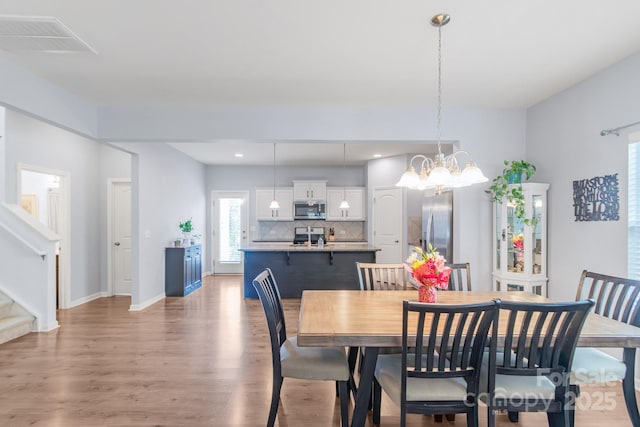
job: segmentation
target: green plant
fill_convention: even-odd
[[[507,200],[514,208],[514,216],[522,220],[526,225],[535,226],[538,220],[537,218],[526,218],[524,196],[521,183],[523,179],[527,182],[536,171],[536,166],[523,160],[518,161],[514,160],[510,162],[506,160],[504,162],[505,167],[500,175],[494,178],[490,187],[485,192],[491,195],[493,202],[501,202],[506,195]]]
[[[192,232],[193,228],[192,224],[192,220],[190,217],[188,220],[179,223],[179,227],[181,231],[187,233]]]

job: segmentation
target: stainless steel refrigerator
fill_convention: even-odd
[[[453,263],[453,192],[445,192],[439,195],[427,196],[423,197],[422,212],[422,247],[426,250],[430,244],[446,259],[447,263]]]

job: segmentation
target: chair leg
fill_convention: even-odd
[[[382,390],[380,384],[375,377],[373,381],[372,393],[372,397],[373,403],[372,401],[373,423],[375,425],[380,425],[381,400],[381,396]]]
[[[269,415],[267,425],[267,427],[272,427],[274,426],[280,398],[280,392],[283,380],[283,378],[274,378],[273,381],[272,395]]]
[[[467,411],[466,415],[467,421],[467,426],[470,427],[477,427],[478,425],[478,408],[477,403],[472,409]],[[449,415],[454,415],[455,417],[455,414],[447,414],[447,420],[449,421],[453,421],[449,419]]]
[[[349,391],[348,381],[338,381],[339,387],[340,408],[341,414],[341,423],[342,427],[348,427],[348,413]]]

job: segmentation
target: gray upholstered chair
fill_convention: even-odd
[[[640,327],[640,280],[634,280],[596,273],[584,270],[581,275],[576,300],[588,298],[596,301],[594,312],[602,316],[608,317],[618,321]],[[578,394],[580,385],[602,383],[608,383],[622,380],[626,395],[635,395],[633,372],[627,372],[625,363],[617,358],[595,348],[585,347],[577,347],[575,354],[571,374],[570,383]],[[640,423],[636,402],[635,407],[629,410],[634,425]]]
[[[450,274],[449,281],[449,285],[448,290],[459,291],[471,291],[470,263],[457,263],[447,264],[452,270]]]
[[[500,301],[469,305],[443,305],[403,301],[403,321],[402,352],[398,354],[379,355],[376,366],[373,393],[373,424],[380,425],[381,390],[385,392],[393,402],[400,406],[401,412],[400,426],[406,426],[406,413],[432,414],[453,413],[466,413],[468,426],[478,426],[478,400],[481,362],[489,330],[498,318]],[[439,356],[452,349],[450,359]]]
[[[410,283],[407,277],[407,273],[402,263],[368,263],[356,262],[360,287],[361,290],[405,290]]]
[[[281,389],[284,377],[314,380],[328,380],[337,382],[340,401],[342,427],[348,427],[348,407],[350,371],[344,347],[298,347],[296,337],[287,338],[285,320],[280,298],[280,294],[274,276],[268,267],[256,277],[252,283],[262,304],[268,324],[272,354],[273,374],[273,384],[270,410],[266,427],[273,427],[277,413]]]
[[[529,303],[502,301],[500,317],[507,316],[500,322],[507,325],[504,341],[491,340],[491,345],[484,363],[481,379],[481,399],[488,405],[489,415],[489,427],[495,425],[494,410],[505,410],[515,414],[522,412],[546,412],[550,426],[568,426],[572,417],[574,400],[571,395],[569,380],[573,357],[578,339],[589,310],[595,304],[592,300],[564,303]]]

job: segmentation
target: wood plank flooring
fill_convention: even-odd
[[[204,279],[203,288],[185,298],[168,298],[141,312],[129,312],[130,299],[126,297],[102,298],[72,309],[59,312],[60,328],[54,332],[31,334],[0,346],[0,426],[114,426],[186,426],[254,427],[266,425],[271,388],[271,363],[265,319],[259,301],[242,299],[242,276],[211,276]],[[308,426],[312,427],[339,426],[339,408],[333,383],[285,379],[276,426],[282,427]],[[630,426],[622,396],[621,385],[584,388],[576,421],[577,426]],[[409,426],[466,426],[465,416],[457,416],[455,423],[435,424],[432,417],[416,415],[408,417]],[[289,337],[296,333],[299,299],[284,300]],[[399,425],[399,409],[385,398],[382,408],[382,427]],[[546,425],[545,414],[521,414],[520,427]],[[498,426],[514,426],[503,416],[498,416]],[[486,411],[482,406],[480,425],[486,427]]]

